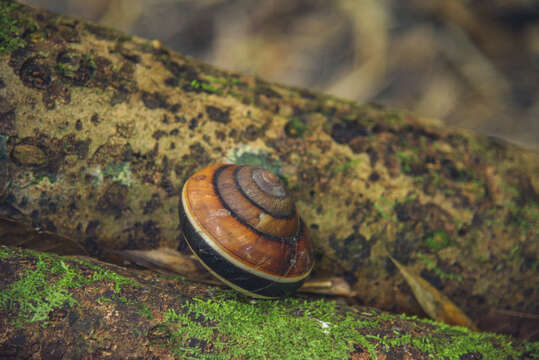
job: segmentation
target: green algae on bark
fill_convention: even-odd
[[[12,248],[0,247],[0,267],[5,275],[0,280],[0,309],[0,355],[10,355],[17,358],[25,357],[44,358],[53,352],[69,359],[83,355],[98,358],[113,356],[121,358],[138,357],[226,359],[233,358],[266,359],[337,359],[367,356],[373,359],[392,357],[423,359],[501,358],[508,359],[532,358],[538,354],[538,343],[520,342],[509,337],[486,333],[474,333],[465,329],[399,315],[391,315],[368,308],[353,308],[333,300],[300,297],[278,300],[252,300],[236,293],[146,272],[125,269],[89,258],[81,259]]]
[[[497,310],[536,313],[538,236],[539,202],[539,162],[537,154],[531,154],[497,140],[440,125],[409,114],[368,105],[360,105],[305,90],[268,83],[260,79],[222,71],[142,39],[127,37],[113,30],[17,5],[37,26],[25,27],[23,47],[13,48],[0,56],[0,126],[0,216],[79,243],[90,255],[107,259],[114,251],[181,247],[177,209],[179,190],[187,177],[206,164],[228,161],[254,161],[268,165],[285,179],[309,228],[316,248],[318,275],[344,277],[358,294],[357,302],[399,312],[422,313],[385,251],[418,273],[455,302],[480,325],[498,319]]]

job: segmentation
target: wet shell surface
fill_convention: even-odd
[[[188,179],[182,190],[180,205],[180,219],[187,244],[205,267],[214,275],[229,286],[252,297],[274,298],[288,295],[294,292],[311,272],[313,265],[313,254],[311,242],[305,225],[297,214],[293,200],[280,178],[266,169],[244,165],[215,165],[200,170]]]

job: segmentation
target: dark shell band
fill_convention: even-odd
[[[205,265],[209,269],[223,281],[234,285],[242,291],[250,295],[272,298],[286,296],[297,290],[303,282],[302,280],[295,282],[277,282],[259,277],[232,264],[217,251],[207,244],[204,238],[201,237],[188,219],[184,211],[183,206],[180,206],[180,218],[183,225],[184,236],[191,249]]]

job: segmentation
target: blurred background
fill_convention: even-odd
[[[463,127],[506,139],[539,152],[539,6],[535,0],[444,1],[428,0],[266,0],[262,1],[244,0],[21,0],[25,4],[91,20],[142,37],[161,40],[168,47],[228,70],[257,75],[268,80],[328,93],[362,103],[373,103],[410,110],[422,116],[440,119],[453,126]]]

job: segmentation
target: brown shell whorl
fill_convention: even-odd
[[[296,214],[295,207],[290,195],[282,182],[277,176],[265,169],[248,166],[228,166],[224,165],[215,171],[213,182],[216,192],[221,199],[225,207],[241,222],[251,227],[256,231],[273,236],[287,238],[295,236],[299,229],[299,220]],[[272,192],[279,195],[273,197]]]

